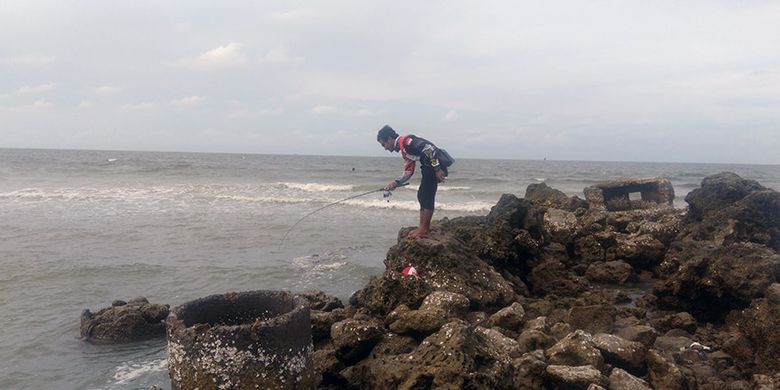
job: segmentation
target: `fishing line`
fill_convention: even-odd
[[[280,241],[279,245],[277,250],[281,250],[281,248],[286,238],[291,231],[302,221],[311,215],[322,210],[326,208],[340,203],[349,200],[368,195],[377,192],[385,191],[388,193],[384,196],[387,198],[391,192],[385,188],[381,188],[379,189],[373,190],[339,200],[326,205],[315,210],[307,214],[302,217],[291,226],[286,232]],[[405,183],[397,186],[397,188],[405,186],[410,183]]]

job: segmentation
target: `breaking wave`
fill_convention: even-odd
[[[398,209],[401,210],[419,210],[420,206],[418,201],[392,201],[388,202],[380,199],[354,199],[343,202],[346,204],[364,208]],[[435,206],[437,210],[468,212],[476,212],[489,211],[495,204],[482,201],[469,201],[467,202],[436,202]]]
[[[300,190],[310,192],[320,192],[347,191],[351,191],[356,187],[353,185],[326,184],[318,183],[301,183],[281,182],[276,185],[289,189]]]
[[[151,373],[167,370],[168,366],[168,361],[164,358],[141,363],[129,362],[124,363],[117,367],[113,379],[116,380],[119,385],[128,383]]]

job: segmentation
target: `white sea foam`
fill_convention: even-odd
[[[533,179],[539,182],[544,182],[548,179],[547,178],[541,177],[539,178],[535,178]]]
[[[454,191],[471,190],[471,187],[463,186],[449,186],[440,184],[438,187],[437,191]],[[419,185],[415,186],[411,185],[408,185],[401,188],[411,191],[418,191],[419,187]]]
[[[117,384],[126,384],[131,381],[139,378],[153,372],[157,372],[167,370],[168,366],[168,360],[163,358],[164,359],[158,359],[147,362],[126,362],[117,367],[113,379],[117,381]]]
[[[308,203],[314,201],[314,199],[308,198],[272,197],[274,196],[253,196],[231,195],[218,195],[214,197],[217,199],[231,201],[253,203],[265,203],[288,204]]]
[[[267,187],[258,186],[246,187],[236,187],[212,185],[172,185],[170,186],[94,188],[86,187],[48,189],[30,188],[7,192],[0,192],[0,200],[7,200],[23,202],[77,202],[97,206],[95,210],[114,207],[119,204],[135,208],[161,208],[180,207],[185,208],[206,203],[216,207],[236,203],[227,207],[241,207],[241,204],[303,204],[308,208],[340,200],[344,195],[338,194],[304,197],[284,194],[277,189],[269,191]],[[388,202],[380,198],[364,197],[345,201],[343,204],[364,208],[417,210],[420,206],[416,200],[402,201],[392,199]],[[476,212],[489,210],[493,204],[477,200],[465,202],[437,203],[437,208],[442,210]],[[465,189],[469,187],[443,187],[439,190]],[[333,191],[337,188],[347,188],[350,186],[325,186]],[[318,185],[312,184],[313,189]]]
[[[357,207],[370,208],[394,209],[407,210],[419,210],[420,206],[418,201],[396,201],[392,200],[389,202],[378,199],[353,199],[343,203]],[[493,204],[481,201],[470,201],[468,202],[437,202],[435,207],[439,210],[468,212],[474,212],[489,211]]]
[[[345,191],[350,191],[356,187],[352,185],[326,184],[320,183],[301,183],[285,182],[281,182],[276,184],[285,188],[305,191],[310,192],[322,192]]]

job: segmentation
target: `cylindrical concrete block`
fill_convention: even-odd
[[[254,291],[211,296],[186,303],[174,309],[167,319],[169,372],[173,389],[313,389],[318,383],[312,360],[313,349],[309,306],[305,299],[287,292],[275,291]]]

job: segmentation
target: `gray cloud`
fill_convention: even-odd
[[[369,2],[324,0],[297,3],[277,1],[249,2],[81,3],[9,1],[0,6],[0,136],[9,147],[38,147],[382,155],[373,141],[373,132],[387,122],[402,131],[413,131],[446,146],[449,151],[462,157],[780,163],[780,67],[780,24],[780,4],[760,1],[737,2],[673,1],[634,3],[555,1],[542,4],[496,1]],[[327,136],[338,133],[338,143]]]

